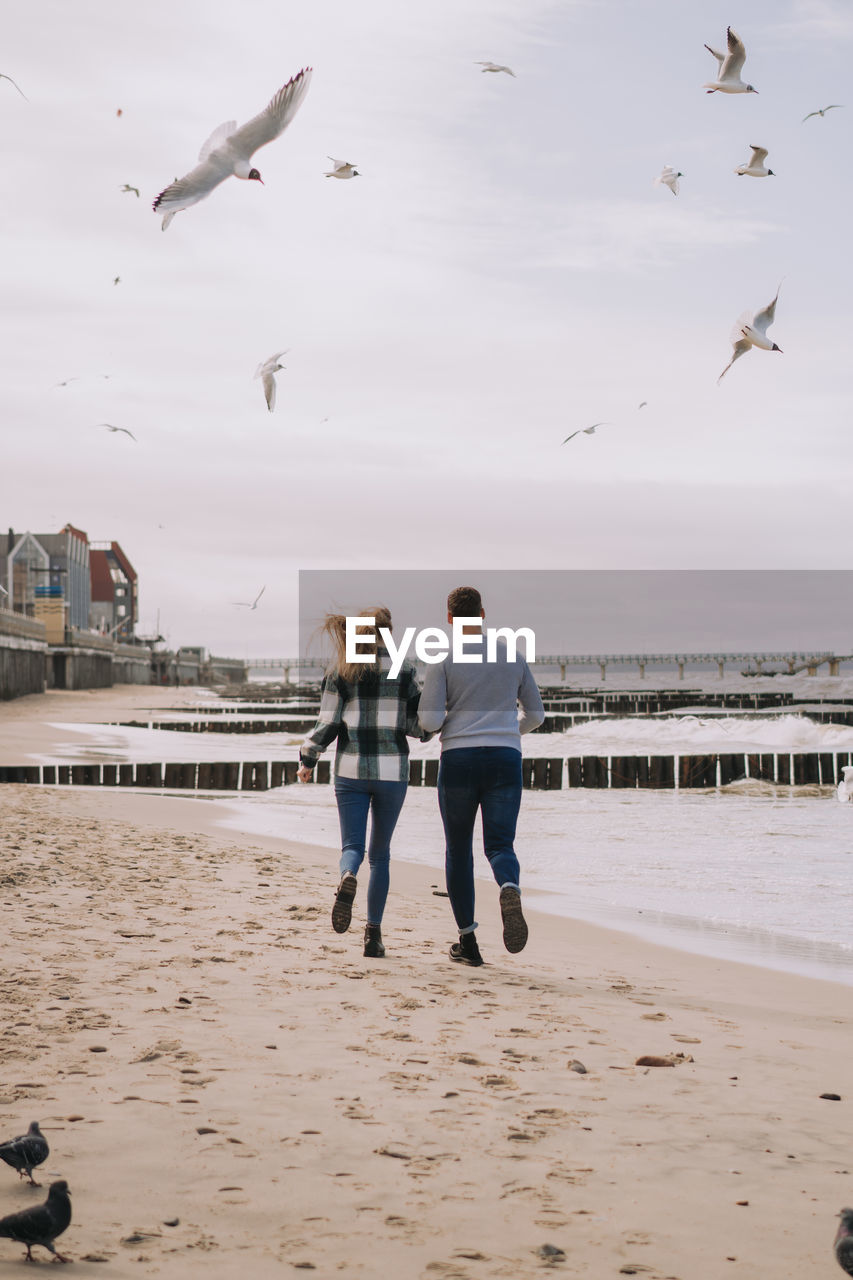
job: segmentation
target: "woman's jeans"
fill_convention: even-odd
[[[473,834],[477,811],[481,810],[484,848],[497,884],[519,885],[519,865],[514,850],[516,826],[522,794],[521,752],[510,747],[474,747],[449,749],[442,752],[438,780],[438,799],[446,837],[446,885],[459,932],[469,932],[476,924],[474,917],[475,899],[473,860]]]
[[[370,840],[367,852],[370,870],[367,898],[367,924],[381,925],[389,887],[390,842],[404,801],[408,783],[400,781],[354,779],[335,777],[335,793],[340,822],[342,851],[340,862],[341,873],[357,874],[365,855],[368,812],[372,818]]]

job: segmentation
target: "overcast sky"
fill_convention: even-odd
[[[30,101],[0,79],[4,161],[3,388],[0,527],[48,533],[70,520],[96,540],[117,538],[139,572],[143,628],[159,625],[173,644],[199,643],[236,656],[282,655],[296,647],[296,570],[318,568],[847,568],[851,482],[850,151],[853,103],[802,124],[805,113],[846,98],[853,45],[853,9],[835,0],[594,0],[435,0],[426,8],[379,0],[315,0],[305,5],[245,1],[6,0],[0,72],[13,76]],[[255,156],[266,185],[230,180],[162,232],[151,199],[195,164],[200,145],[223,119],[248,120],[303,65],[315,67],[310,91],[287,133]],[[785,354],[750,351],[717,387],[738,315],[769,303],[784,276],[773,336]],[[736,98],[702,92],[716,65],[703,42],[723,48],[729,22],[747,43],[746,77],[760,93]],[[273,415],[252,376],[259,361],[289,346]],[[768,146],[772,179],[735,177],[752,144]],[[346,183],[323,178],[328,154],[358,163],[362,176]],[[678,198],[652,181],[666,162],[684,171]],[[517,76],[481,74],[478,58],[509,63]],[[602,420],[612,424],[560,446],[568,432]],[[139,442],[105,431],[104,421],[132,429]],[[256,611],[235,607],[267,585]]]

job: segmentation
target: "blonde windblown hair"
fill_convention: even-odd
[[[329,613],[320,628],[320,633],[329,637],[333,645],[334,655],[327,671],[336,673],[348,682],[354,683],[377,674],[377,664],[366,662],[353,663],[346,660],[346,615]],[[359,648],[364,658],[372,654],[378,658],[387,651],[377,633],[380,626],[390,630],[392,626],[391,614],[386,606],[378,606],[360,611],[358,617],[376,618],[374,627],[356,627],[356,635],[367,635],[373,632],[375,639],[373,644],[361,643]]]

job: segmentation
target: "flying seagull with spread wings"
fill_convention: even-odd
[[[565,444],[576,436],[582,433],[587,434],[594,434],[597,428],[604,425],[612,425],[605,422],[598,422],[586,428],[578,429],[565,438],[562,444]]]
[[[153,204],[153,210],[163,216],[162,229],[166,230],[175,214],[205,199],[221,183],[231,176],[263,182],[260,173],[251,163],[255,151],[271,142],[285,130],[301,104],[309,86],[312,71],[310,67],[301,70],[276,93],[266,108],[239,129],[236,121],[225,122],[215,130],[201,148],[198,165],[182,178],[172,183],[159,194]]]
[[[324,176],[347,180],[356,176],[361,176],[355,165],[351,162],[341,161],[329,156],[333,166],[332,171],[326,172]]]
[[[254,378],[261,378],[267,405],[270,412],[274,410],[276,398],[276,386],[275,373],[286,367],[277,362],[290,349],[286,349],[273,355],[258,366]]]
[[[809,113],[800,121],[803,123],[810,118],[814,116],[824,117],[827,111],[843,107],[843,104],[831,104],[823,108]]]
[[[741,79],[741,73],[746,57],[746,51],[742,39],[728,26],[727,31],[727,53],[723,54],[706,44],[705,48],[714,56],[718,63],[718,74],[716,82],[708,82],[704,86],[709,94],[717,91],[730,94],[757,93],[755,88]]]
[[[252,610],[256,609],[259,601],[265,590],[265,583],[253,602],[233,602],[234,605],[238,607],[246,607]]]
[[[123,433],[128,435],[136,443],[137,439],[133,433],[127,428],[117,426],[107,423],[100,424],[105,427],[110,433]]]
[[[497,64],[492,61],[485,60],[476,62],[475,65],[480,65],[484,73],[490,72],[493,73],[505,73],[515,78],[515,74],[510,67],[502,64]]]
[[[734,171],[737,175],[761,177],[768,176],[775,176],[774,171],[766,167],[765,162],[768,153],[768,149],[750,144],[751,154],[749,161],[744,165],[737,167]]]
[[[772,302],[754,314],[748,311],[744,313],[736,323],[732,332],[733,356],[718,378],[718,384],[734,363],[754,346],[764,350],[782,352],[777,344],[767,337],[767,329],[774,322],[776,305],[779,294],[780,285]]]

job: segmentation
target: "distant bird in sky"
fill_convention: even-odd
[[[286,128],[299,108],[309,86],[312,71],[311,67],[303,69],[275,94],[265,109],[239,129],[235,120],[226,122],[215,130],[201,148],[198,165],[182,178],[172,183],[159,194],[153,204],[154,211],[163,214],[162,228],[165,231],[175,214],[203,200],[229,176],[262,182],[260,172],[250,164],[254,152],[277,138]]]
[[[116,117],[120,117],[124,114],[121,108],[118,108],[116,112]]]
[[[604,425],[612,425],[605,422],[598,422],[586,428],[579,429],[567,436],[561,444],[565,444],[579,434],[594,434],[597,428]]]
[[[41,1132],[38,1121],[32,1121],[26,1134],[4,1142],[0,1143],[0,1159],[18,1172],[20,1177],[28,1177],[31,1185],[38,1186],[32,1175],[32,1169],[43,1163],[49,1155],[49,1145]]]
[[[54,385],[56,387],[64,387],[75,381],[80,380],[80,376],[73,376]],[[96,375],[96,376],[105,380],[109,380],[110,375]]]
[[[751,150],[751,155],[747,164],[737,167],[734,171],[737,175],[761,177],[768,176],[775,176],[774,172],[765,166],[764,162],[768,154],[768,149],[750,144]]]
[[[333,170],[325,173],[324,176],[342,179],[349,179],[357,176],[361,176],[353,163],[336,160],[330,156],[328,157],[333,165]]]
[[[26,96],[14,80],[10,76],[0,73],[0,79],[7,79],[16,89],[19,93],[25,100],[29,101]]]
[[[109,431],[113,433],[123,433],[128,435],[133,440],[137,443],[137,439],[129,429],[117,426],[107,423],[100,424],[105,427]]]
[[[842,108],[844,104],[830,104],[828,106],[809,113],[805,116],[801,122],[803,123],[814,116],[824,117],[828,110]]]
[[[129,184],[125,183],[120,188],[121,192],[126,193],[134,193],[139,199],[140,193],[139,189]]]
[[[55,1239],[66,1230],[71,1221],[71,1208],[68,1185],[64,1179],[50,1184],[47,1200],[43,1203],[0,1218],[0,1237],[4,1237],[25,1245],[27,1250],[25,1261],[35,1262],[31,1250],[36,1244],[44,1247],[53,1255],[53,1259],[65,1263],[71,1260],[58,1253],[54,1246]]]
[[[774,322],[776,304],[779,294],[779,287],[771,303],[754,314],[746,311],[736,323],[732,333],[733,355],[729,363],[719,376],[718,383],[737,360],[754,346],[769,351],[781,351],[777,344],[767,338],[767,328]]]
[[[274,410],[276,398],[276,388],[275,373],[286,367],[278,363],[280,357],[287,353],[289,348],[276,353],[258,366],[254,378],[261,378],[267,405],[270,412]]]
[[[746,51],[742,39],[728,26],[727,31],[727,53],[723,54],[706,44],[705,48],[714,56],[718,63],[718,74],[716,82],[708,82],[704,86],[709,94],[717,91],[730,94],[757,93],[753,86],[743,81],[740,76],[746,57]]]
[[[654,180],[655,184],[666,185],[677,197],[679,190],[678,178],[683,177],[683,173],[675,170],[673,166],[666,164],[659,175]]]
[[[256,597],[253,602],[232,602],[237,607],[246,607],[252,610],[256,609],[259,601],[265,590],[265,584]]]
[[[497,64],[489,60],[481,61],[476,61],[475,65],[480,65],[484,73],[488,72],[497,73],[503,72],[515,78],[515,74],[510,67],[502,64]]]
[[[853,801],[853,766],[848,765],[842,768],[843,777],[838,784],[836,792],[837,799],[841,802],[848,802]]]
[[[849,1275],[853,1276],[853,1208],[844,1208],[839,1212],[840,1223],[835,1237],[834,1246],[835,1255],[840,1267]]]
[[[120,276],[116,276],[113,281],[114,286],[119,284],[121,279]]]
[[[643,408],[647,406],[648,402],[644,400],[638,405],[638,410]]]

